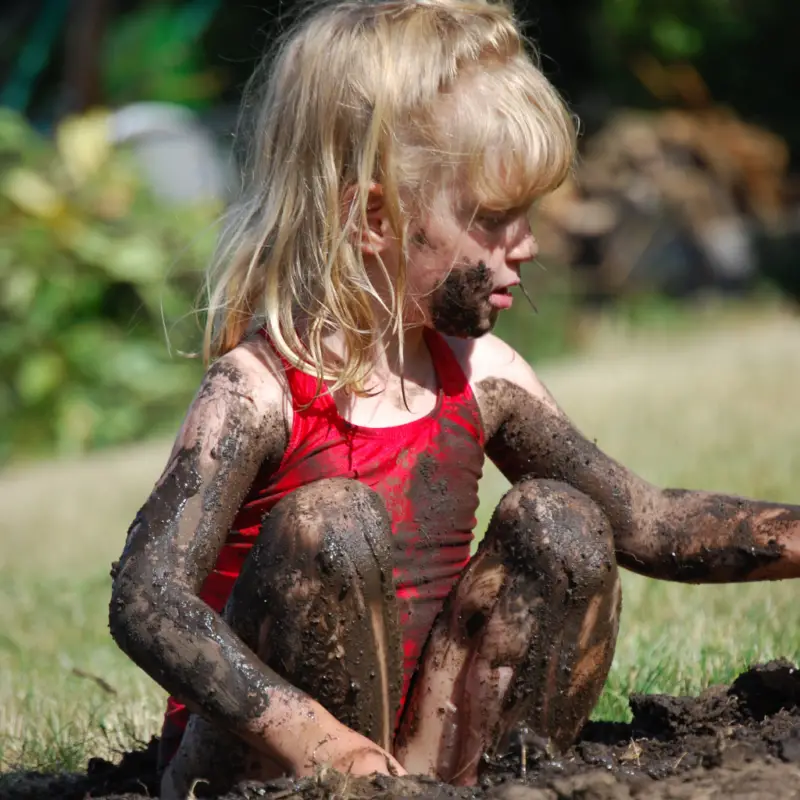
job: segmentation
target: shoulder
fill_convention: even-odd
[[[515,410],[522,397],[531,397],[552,407],[554,411],[558,410],[554,400],[528,361],[512,347],[494,334],[488,334],[480,338],[467,340],[445,337],[466,375],[476,397],[484,423],[486,438],[490,438]]]
[[[529,365],[516,350],[494,334],[488,334],[476,339],[460,339],[453,337],[444,337],[450,346],[472,385],[487,379],[510,379],[525,380],[533,371]]]
[[[187,414],[176,444],[185,447],[200,446],[201,453],[207,450],[213,459],[217,441],[235,431],[237,435],[249,441],[251,446],[265,449],[264,457],[278,454],[265,451],[285,449],[291,424],[291,402],[282,365],[266,342],[254,338],[241,344],[215,361],[206,372]]]
[[[225,394],[238,396],[251,405],[255,413],[260,414],[275,411],[276,407],[283,408],[286,403],[288,390],[285,373],[281,362],[266,342],[260,337],[254,337],[239,345],[214,362],[205,374],[198,397],[203,396],[203,387],[212,387]]]

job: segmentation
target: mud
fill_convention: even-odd
[[[407,717],[412,721],[425,718],[425,725],[416,727],[404,717],[397,739],[397,754],[409,770],[434,775],[451,782],[473,783],[481,753],[504,749],[510,729],[521,723],[560,748],[572,742],[594,707],[610,667],[616,639],[620,595],[610,526],[593,501],[566,485],[544,481],[529,481],[511,489],[499,504],[483,542],[434,626],[409,698]]]
[[[651,485],[602,452],[594,443],[586,439],[548,396],[537,397],[518,385],[507,380],[485,379],[478,384],[479,401],[485,421],[487,437],[486,452],[513,484],[527,477],[561,480],[589,496],[600,508],[611,523],[619,565],[649,577],[692,583],[712,583],[800,577],[800,506],[780,504],[704,492],[661,488]]]
[[[479,787],[458,789],[428,779],[354,778],[322,770],[315,778],[242,784],[222,797],[226,800],[321,800],[325,798],[463,798],[507,800],[605,800],[707,798],[800,798],[800,671],[790,663],[781,661],[751,668],[728,687],[716,687],[695,698],[663,696],[635,696],[631,698],[632,723],[589,722],[577,743],[561,756],[550,756],[545,743],[519,734],[504,757],[485,764]],[[136,800],[159,796],[156,769],[157,739],[146,748],[125,755],[118,766],[93,758],[86,773],[56,776],[19,772],[0,775],[0,795],[7,800],[36,800],[40,798]]]
[[[461,402],[466,380],[451,370],[440,377],[439,425],[432,426],[416,453],[410,447],[399,454],[396,472],[376,484],[374,493],[357,481],[321,477],[357,471],[348,467],[350,426],[341,424],[342,458],[331,460],[332,449],[311,444],[300,460],[280,468],[292,471],[295,487],[263,517],[250,511],[244,527],[264,521],[262,533],[243,566],[223,617],[240,642],[266,666],[258,686],[280,686],[279,697],[294,691],[304,692],[352,729],[386,743],[393,732],[399,703],[398,666],[409,679],[435,616],[469,556],[483,456],[478,404]],[[208,763],[224,765],[213,775],[216,786],[229,785],[231,773],[264,776],[289,763],[267,764],[267,759],[225,731],[237,730],[233,723],[207,713],[214,727],[193,716],[184,746],[178,752],[167,779],[206,772]],[[165,756],[172,753],[181,735],[177,725],[161,740]],[[248,497],[259,500],[259,475]],[[394,585],[406,591],[401,603],[397,603]],[[334,489],[341,484],[349,488],[350,497]],[[390,518],[396,522],[389,544]],[[402,651],[398,628],[404,631]]]
[[[216,558],[239,507],[260,467],[279,461],[285,446],[286,426],[280,406],[259,395],[260,377],[247,359],[241,367],[232,354],[209,369],[184,424],[166,470],[132,524],[118,565],[113,569],[114,579],[109,614],[110,631],[120,648],[151,677],[195,710],[201,710],[224,728],[244,731],[267,710],[268,689],[287,684],[263,664],[197,595]]]
[[[404,451],[398,458],[399,471],[381,486],[377,486],[394,521],[393,552],[400,621],[404,642],[404,686],[406,691],[431,628],[447,596],[469,560],[478,500],[478,488],[484,460],[479,410],[476,402],[463,402],[461,398],[466,386],[465,377],[448,372],[439,376],[443,395],[436,425],[428,438],[421,441],[418,452]],[[448,347],[442,340],[438,340],[438,347]]]
[[[461,338],[477,338],[487,333],[493,328],[499,313],[488,301],[492,290],[492,277],[486,264],[482,261],[475,265],[457,266],[449,273],[447,277],[431,296],[430,303],[433,327],[440,333]]]
[[[224,610],[224,619],[247,646],[281,680],[285,693],[306,692],[349,728],[389,748],[400,698],[402,659],[392,576],[389,517],[379,497],[364,485],[348,479],[329,479],[304,486],[278,502],[268,515]],[[170,778],[177,787],[190,787],[199,774],[210,780],[198,796],[230,788],[244,776],[263,778],[284,773],[282,767],[232,734],[196,716],[191,718],[183,741],[171,765]]]
[[[532,634],[524,658],[516,670],[505,701],[506,722],[522,722],[561,749],[570,744],[583,727],[599,697],[612,663],[617,638],[621,600],[620,585],[610,524],[594,502],[570,486],[553,481],[526,481],[514,487],[500,503],[488,531],[502,542],[503,561],[514,574],[528,577],[528,592],[521,591],[526,581],[518,580],[517,612],[532,616]],[[517,638],[518,620],[510,613],[505,626],[508,637]],[[505,523],[505,530],[493,531]]]
[[[293,685],[313,697],[347,726],[389,747],[400,698],[402,653],[390,551],[391,525],[384,505],[376,493],[355,480],[329,479],[300,488],[279,502],[265,519],[263,529],[233,589],[225,615],[234,630],[263,661]]]

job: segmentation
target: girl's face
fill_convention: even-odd
[[[407,314],[409,324],[423,324],[444,334],[462,338],[478,338],[492,329],[500,311],[512,307],[511,288],[520,284],[520,265],[537,257],[538,246],[531,232],[526,209],[512,209],[504,212],[476,209],[474,203],[463,203],[443,193],[430,210],[409,226],[407,279],[409,300]]]

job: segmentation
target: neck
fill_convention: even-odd
[[[402,369],[399,344],[396,336],[390,332],[385,334],[376,342],[373,355],[373,376],[376,382],[384,384],[395,379],[415,379],[421,370],[425,369],[429,362],[429,357],[424,338],[424,329],[421,325],[405,329],[404,334],[402,361]],[[335,353],[341,355],[344,349],[343,336],[339,331],[325,338],[325,346]],[[379,318],[379,326],[382,330],[385,320]]]
[[[376,373],[378,377],[409,377],[416,372],[415,365],[427,360],[427,349],[424,339],[424,328],[419,326],[404,330],[402,368],[401,363],[399,343],[396,336],[390,334],[384,337],[380,343],[375,358]]]

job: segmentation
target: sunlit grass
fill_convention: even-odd
[[[155,732],[157,719],[163,708],[163,693],[117,649],[108,635],[106,622],[109,591],[108,575],[98,571],[90,578],[50,578],[36,582],[31,575],[5,569],[0,574],[0,769],[23,763],[27,768],[43,770],[84,768],[88,755],[112,758],[136,741],[146,741]]]
[[[81,768],[91,755],[109,756],[157,732],[165,694],[120,653],[107,634],[108,566],[121,549],[127,525],[161,468],[168,444],[156,443],[71,464],[47,464],[0,479],[0,746],[0,771],[17,765],[35,769]],[[722,490],[769,499],[800,502],[800,323],[779,316],[772,321],[746,322],[713,333],[706,324],[701,338],[656,332],[635,340],[626,331],[601,329],[587,356],[550,366],[541,373],[561,405],[600,446],[648,479],[663,485]],[[751,662],[781,656],[800,661],[800,583],[713,587],[693,587],[655,582],[626,574],[621,632],[614,667],[595,717],[622,719],[627,714],[627,698],[631,691],[695,693],[711,683],[729,680]],[[482,486],[481,528],[506,485],[489,466]]]

